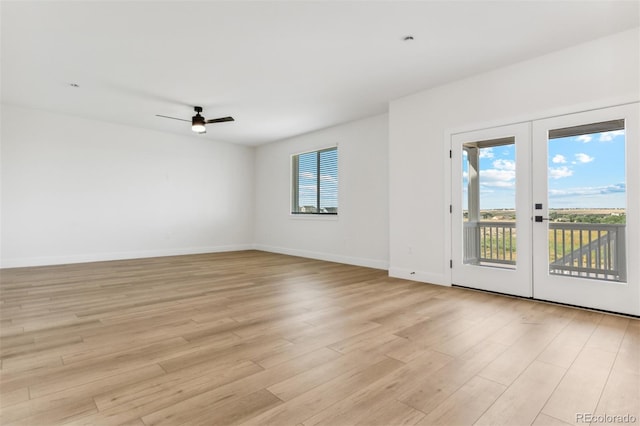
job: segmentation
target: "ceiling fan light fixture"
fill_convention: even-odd
[[[206,133],[205,123],[205,119],[198,112],[192,119],[192,130],[197,133]]]

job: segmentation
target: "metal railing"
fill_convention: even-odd
[[[602,224],[549,222],[549,274],[564,275],[614,281],[626,281],[625,224]],[[515,222],[478,221],[480,222],[464,222],[464,263],[511,267],[515,266],[517,258],[516,238],[517,238]]]

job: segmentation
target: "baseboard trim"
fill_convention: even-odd
[[[52,256],[24,258],[3,259],[0,268],[4,269],[9,268],[56,265],[105,261],[161,257],[182,255],[197,254],[250,250],[254,248],[252,244],[240,244],[236,245],[205,247],[176,249],[156,250],[148,250],[128,252],[117,252],[88,254],[84,255]]]
[[[398,278],[415,281],[450,287],[452,283],[447,282],[446,278],[444,274],[435,274],[426,272],[418,271],[414,271],[409,269],[399,268],[389,268],[389,276],[391,277]]]
[[[262,251],[289,255],[321,260],[366,267],[377,269],[387,270],[389,265],[387,261],[346,256],[327,253],[288,248],[280,247],[258,244],[254,244],[252,248]]]

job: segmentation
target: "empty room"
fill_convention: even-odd
[[[1,0],[0,5],[1,104],[0,115],[0,425],[241,425],[245,426],[544,425],[640,424],[640,3],[636,0],[474,1],[59,1]]]

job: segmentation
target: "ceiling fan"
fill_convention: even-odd
[[[194,110],[196,113],[196,115],[192,117],[191,121],[192,125],[192,130],[197,133],[202,134],[206,133],[205,125],[207,124],[225,122],[231,121],[235,121],[233,117],[225,117],[206,120],[200,113],[203,111],[203,108],[199,106],[194,106]],[[166,118],[183,121],[189,122],[189,120],[161,115],[157,115],[155,116]]]

